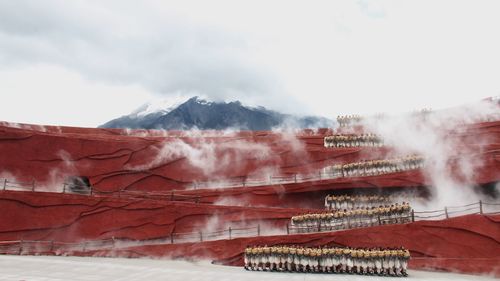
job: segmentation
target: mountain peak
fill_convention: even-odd
[[[215,102],[209,101],[198,96],[195,96],[191,98],[185,103],[193,104],[194,103],[202,105],[210,105],[214,103]]]
[[[186,97],[172,97],[170,98],[158,99],[144,104],[135,110],[128,116],[131,117],[142,118],[149,115],[156,114],[166,114],[176,108],[180,105],[186,102]]]
[[[195,103],[198,104],[203,105],[207,105],[222,104],[231,105],[242,106],[246,107],[248,106],[244,106],[240,101],[236,100],[237,101],[223,102],[225,101],[217,102],[208,100],[208,99],[197,96],[194,96],[186,101],[186,103],[191,104]]]

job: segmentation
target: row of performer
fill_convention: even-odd
[[[349,127],[360,124],[364,118],[359,115],[346,115],[342,116],[337,116],[337,121],[340,127]],[[494,113],[484,114],[473,117],[468,123],[488,122],[497,121],[500,119],[500,115],[496,112]],[[425,118],[431,115],[434,111],[429,108],[425,108],[420,110],[412,112],[411,116],[421,118]],[[379,119],[386,118],[386,116],[382,114],[374,117]],[[492,100],[493,103],[499,104],[498,100]]]
[[[248,270],[302,272],[345,273],[354,273],[368,275],[403,276],[407,276],[407,267],[410,256],[410,252],[402,247],[398,248],[373,248],[369,249],[365,248],[359,249],[354,248],[332,247],[313,248],[297,246],[258,246],[246,248],[244,254],[244,267]]]
[[[389,196],[375,195],[328,195],[325,198],[325,207],[328,209],[333,209],[337,210],[342,209],[367,208],[378,207],[382,205],[390,204],[393,198]]]
[[[408,155],[408,156],[391,159],[377,160],[373,160],[351,163],[342,165],[338,164],[323,168],[323,173],[332,175],[334,177],[343,177],[366,176],[372,176],[390,173],[400,172],[422,168],[424,165],[424,157],[419,155]]]
[[[360,122],[363,118],[359,115],[346,115],[344,116],[337,116],[337,122],[338,122],[340,127],[346,127],[351,126],[355,124]]]
[[[380,147],[384,145],[382,138],[380,136],[373,134],[366,134],[356,135],[352,134],[348,135],[344,134],[336,134],[338,135],[328,136],[324,138],[324,147],[363,147],[365,146]]]
[[[294,216],[291,218],[292,230],[299,233],[306,232],[326,231],[366,227],[387,224],[407,223],[412,221],[412,209],[408,203],[404,202],[401,204],[397,203],[392,205],[388,205],[377,207],[348,209],[331,211],[327,211],[320,213],[312,213]]]

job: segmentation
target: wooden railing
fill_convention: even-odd
[[[90,186],[63,183],[59,191],[55,191],[54,188],[48,188],[42,185],[37,185],[36,181],[26,182],[22,182],[4,178],[0,178],[0,190],[20,191],[31,192],[42,192],[88,196],[108,196],[122,198],[135,198],[159,200],[170,201],[185,201],[197,203],[205,203],[200,196],[176,194],[175,191],[162,192],[142,191],[116,190],[118,191],[102,191]]]

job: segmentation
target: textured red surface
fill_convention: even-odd
[[[0,173],[25,181],[35,180],[38,185],[45,185],[54,190],[60,190],[65,177],[73,175],[87,175],[96,190],[109,191],[123,190],[162,191],[180,190],[178,194],[200,195],[207,203],[225,199],[256,205],[302,207],[306,197],[321,205],[321,199],[329,190],[353,188],[404,187],[424,186],[430,184],[420,172],[410,172],[371,177],[329,180],[315,182],[244,188],[184,190],[187,184],[196,181],[215,180],[228,177],[242,177],[254,174],[260,174],[271,168],[273,174],[302,173],[313,172],[327,164],[356,161],[363,159],[382,158],[389,152],[385,148],[360,148],[328,149],[323,147],[323,137],[329,130],[304,131],[295,135],[271,132],[242,132],[226,135],[219,132],[205,132],[187,137],[184,132],[169,132],[165,135],[158,131],[132,131],[129,136],[125,130],[95,129],[25,125],[16,128],[0,125]],[[500,177],[500,122],[492,122],[466,126],[449,133],[449,138],[455,138],[459,146],[468,146],[467,150],[457,149],[457,156],[461,153],[481,144],[481,149],[474,150],[475,157],[483,163],[482,172],[477,174],[472,181],[481,184],[497,181]],[[203,160],[207,160],[208,164],[201,165],[179,151],[186,148]],[[314,204],[307,207],[320,207]]]
[[[424,186],[429,184],[424,175],[416,171],[369,177],[330,180],[269,186],[186,190],[186,185],[193,182],[266,173],[270,169],[277,174],[305,173],[312,172],[328,164],[386,157],[391,151],[384,148],[327,149],[323,147],[323,137],[329,130],[305,131],[294,135],[272,132],[242,132],[231,134],[212,132],[186,136],[184,132],[168,132],[167,136],[157,131],[133,131],[23,125],[18,128],[0,124],[0,177],[14,177],[20,181],[37,181],[36,189],[60,191],[65,177],[75,175],[88,176],[96,190],[107,191],[125,190],[170,192],[174,189],[176,195],[198,195],[203,203],[221,202],[242,207],[162,201],[139,198],[94,197],[62,194],[0,191],[0,240],[42,240],[73,241],[111,238],[144,239],[164,237],[173,232],[185,232],[197,230],[207,225],[218,226],[249,224],[260,222],[282,227],[292,215],[306,211],[303,207],[320,207],[326,194],[335,189],[380,188],[390,191],[395,189]],[[198,243],[134,247],[120,250],[77,253],[72,254],[201,258],[209,258],[225,264],[240,265],[242,251],[247,245],[288,243],[313,245],[334,244],[360,247],[375,246],[404,246],[410,249],[415,258],[410,262],[410,267],[450,270],[473,273],[499,272],[500,256],[500,216],[468,216],[444,221],[426,222],[326,233],[245,238]],[[500,174],[500,121],[466,126],[449,133],[448,137],[457,139],[457,156],[472,151],[484,167],[471,181],[481,184],[499,181]],[[184,149],[210,164],[201,165],[183,153],[178,153]],[[453,171],[457,178],[461,176],[459,171]],[[248,204],[261,207],[243,207]],[[452,162],[449,170],[454,170]],[[289,208],[269,208],[273,206]]]
[[[291,216],[306,211],[302,209],[263,208],[223,206],[176,202],[165,202],[154,200],[123,199],[106,197],[92,197],[81,195],[58,194],[41,192],[30,192],[0,191],[0,204],[1,208],[0,217],[0,241],[11,240],[49,240],[71,242],[86,240],[106,239],[111,237],[136,240],[159,238],[164,238],[172,233],[181,233],[199,231],[213,231],[221,229],[244,227],[254,227],[261,223],[263,232],[266,227],[279,227],[284,232]]]
[[[221,178],[244,176],[252,173],[263,167],[283,167],[285,171],[291,171],[295,168],[304,169],[311,165],[297,149],[293,150],[292,145],[283,135],[266,132],[247,132],[237,133],[231,136],[225,136],[215,132],[213,137],[205,131],[204,136],[185,137],[179,132],[168,132],[168,136],[154,136],[156,132],[150,132],[147,137],[122,135],[126,131],[95,129],[45,127],[46,132],[31,130],[29,126],[24,129],[0,126],[0,152],[3,156],[0,160],[1,167],[20,179],[34,179],[42,184],[50,184],[69,174],[77,174],[89,176],[93,185],[100,190],[136,189],[147,190],[159,190],[182,189],[185,183]],[[217,161],[208,174],[189,161],[185,154],[175,154],[188,145],[189,149],[200,154],[200,158],[205,160],[213,156]],[[313,146],[322,147],[322,136],[314,136],[309,139],[314,142]],[[163,153],[173,154],[159,162],[153,160]],[[245,150],[240,148],[249,144],[257,144]],[[173,150],[166,152],[161,150],[171,146]],[[266,153],[257,158],[255,153]],[[140,132],[134,131],[137,136]]]
[[[200,196],[203,202],[217,202],[224,199],[234,202],[245,202],[251,205],[294,207],[322,208],[324,203],[324,198],[334,190],[365,189],[377,189],[382,188],[399,190],[402,188],[417,188],[425,185],[425,181],[422,175],[419,171],[411,171],[371,177],[345,178],[308,182],[284,184],[277,186],[242,187],[219,189],[191,190],[177,191],[176,194],[189,196]]]
[[[356,229],[336,232],[241,238],[193,243],[147,245],[139,246],[127,246],[118,242],[113,247],[109,244],[105,247],[92,248],[92,243],[81,243],[77,245],[56,243],[3,243],[2,249],[8,249],[9,253],[28,254],[62,255],[117,257],[129,257],[133,258],[144,257],[184,259],[192,260],[207,259],[220,264],[242,266],[242,251],[249,245],[268,245],[295,244],[309,246],[319,246],[323,245],[361,247],[394,247],[402,245],[411,250],[412,256],[409,264],[410,268],[417,269],[452,271],[464,273],[489,274],[500,278],[500,215],[483,216],[479,215],[469,215],[440,221],[423,221],[402,225],[388,225],[371,228]]]
[[[403,246],[411,250],[412,257],[408,267],[415,269],[427,269],[453,271],[468,273],[490,273],[500,277],[500,215],[491,216],[469,215],[440,221],[423,221],[402,225],[391,225],[326,233],[305,234],[284,236],[276,236],[241,238],[230,240],[168,245],[143,246],[127,248],[122,250],[90,252],[85,255],[112,255],[136,257],[151,256],[158,257],[211,259],[218,263],[242,266],[242,252],[247,245],[257,245],[300,244],[309,246],[330,245],[336,245],[356,247],[372,247],[383,246],[392,247]]]

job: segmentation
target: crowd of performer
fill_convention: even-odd
[[[339,230],[373,226],[385,224],[407,223],[412,221],[411,214],[412,209],[407,201],[400,204],[399,203],[382,205],[378,207],[359,207],[325,211],[321,212],[298,215],[291,218],[291,231],[301,233]]]
[[[327,247],[320,247],[314,248],[290,245],[292,246],[258,246],[245,248],[244,259],[245,269],[250,270],[273,271],[302,272],[343,273],[354,273],[368,275],[401,276],[407,276],[407,265],[410,258],[410,252],[402,247],[400,248],[359,248]]]
[[[346,127],[351,126],[355,124],[360,122],[362,119],[363,118],[359,115],[347,115],[343,116],[337,116],[337,122],[338,122],[340,127]]]
[[[324,138],[324,147],[335,147],[339,148],[348,147],[363,147],[365,146],[380,147],[384,144],[382,139],[379,135],[368,133],[370,134],[362,134],[358,135],[352,134],[337,134],[332,136],[328,136]]]
[[[368,207],[369,208],[382,206],[391,203],[392,199],[390,196],[374,195],[327,195],[325,198],[325,207],[328,209],[338,210],[345,209],[364,208]]]
[[[432,108],[421,108],[423,109],[416,110],[412,112],[413,115],[417,115],[422,116],[430,114],[434,113],[433,112]]]
[[[350,163],[342,165],[338,164],[326,167],[323,169],[323,173],[327,174],[334,178],[339,177],[373,176],[384,174],[407,171],[422,168],[424,165],[424,157],[419,155],[408,155],[406,156],[392,159],[372,160]]]

